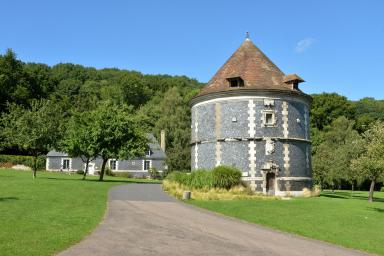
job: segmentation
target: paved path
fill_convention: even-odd
[[[279,232],[216,214],[178,202],[161,191],[160,184],[130,184],[111,188],[109,196],[109,209],[106,217],[93,233],[78,244],[63,252],[59,255],[152,255],[181,255],[185,256],[192,255],[282,255],[286,256],[295,255],[335,255],[340,256],[365,255],[360,252],[334,246],[326,243]]]

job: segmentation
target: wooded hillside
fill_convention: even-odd
[[[97,69],[69,63],[55,65],[51,67],[45,64],[33,63],[25,63],[17,59],[14,52],[7,50],[5,54],[0,56],[0,113],[6,113],[11,104],[30,109],[32,101],[38,99],[48,100],[63,113],[59,126],[64,126],[73,114],[92,110],[105,101],[118,105],[124,104],[132,106],[144,129],[148,132],[152,132],[158,139],[161,128],[167,132],[167,163],[170,171],[175,170],[190,170],[190,109],[189,102],[204,84],[185,76],[153,75],[145,75],[136,71],[119,70],[115,68]],[[384,120],[384,100],[376,100],[372,98],[364,98],[358,101],[350,101],[346,97],[333,93],[312,94],[311,123],[313,165],[315,182],[324,186],[339,186],[346,183],[348,175],[344,173],[349,171],[349,162],[355,155],[349,151],[349,140],[364,133],[375,120]],[[4,147],[2,153],[22,153],[17,149]],[[341,145],[346,145],[344,152]],[[343,135],[344,141],[339,140]]]

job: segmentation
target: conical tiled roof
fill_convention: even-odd
[[[257,48],[248,37],[243,43],[222,67],[217,72],[214,76],[202,90],[198,96],[218,92],[223,92],[227,91],[252,89],[267,90],[299,91],[288,84],[284,82],[285,75],[261,50]],[[240,78],[244,81],[243,86],[237,87],[231,87],[228,80],[232,78]]]

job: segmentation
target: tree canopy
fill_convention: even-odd
[[[2,147],[16,147],[29,153],[34,158],[33,175],[34,179],[36,176],[36,160],[38,156],[46,154],[51,149],[57,146],[58,141],[60,141],[62,132],[61,111],[55,104],[47,100],[33,100],[31,104],[30,108],[24,108],[14,104],[10,104],[8,107],[8,113],[3,113],[1,117],[1,129]]]

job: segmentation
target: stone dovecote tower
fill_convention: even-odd
[[[191,100],[192,114],[191,162],[192,170],[203,168],[210,169],[220,165],[234,166],[241,170],[243,175],[243,180],[247,181],[252,189],[267,194],[283,196],[287,195],[296,196],[301,194],[304,188],[311,188],[311,146],[309,126],[309,110],[311,102],[311,97],[300,90],[298,86],[303,80],[297,74],[286,75],[247,38],[243,43],[207,84],[196,97]]]

